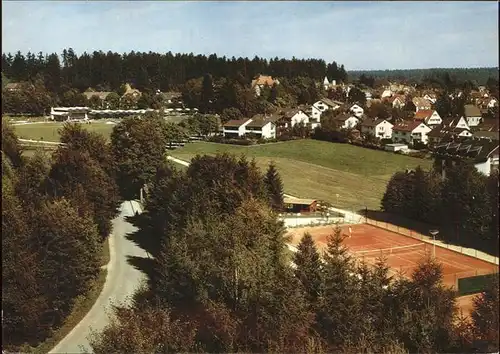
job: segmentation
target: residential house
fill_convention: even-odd
[[[437,96],[436,94],[432,92],[428,92],[422,97],[427,100],[433,104],[437,101]]]
[[[487,176],[489,176],[494,170],[498,171],[499,161],[499,145],[498,141],[494,141],[487,139],[471,139],[459,143],[455,142],[449,142],[437,145],[433,150],[433,154],[436,161],[435,168],[445,179],[447,167],[448,168],[457,163],[465,163],[469,162],[473,163],[477,170]]]
[[[388,89],[386,89],[382,92],[381,97],[382,99],[392,97],[393,95],[393,94],[392,90]]]
[[[284,207],[285,211],[290,212],[298,213],[307,212],[312,212],[316,211],[318,205],[317,200],[311,199],[301,199],[297,198],[285,197],[283,201],[284,203]]]
[[[407,122],[397,123],[399,124],[394,125],[392,129],[393,133],[392,135],[394,142],[399,143],[403,143],[412,144],[418,141],[424,144],[427,144],[428,140],[427,134],[432,130],[425,123],[417,121]]]
[[[310,122],[313,126],[312,127],[313,130],[317,126],[319,126],[321,121],[321,114],[327,110],[335,110],[341,107],[343,103],[338,101],[334,101],[330,99],[326,98],[322,98],[322,99],[316,102],[308,109],[306,113],[310,116]]]
[[[433,127],[442,124],[442,120],[439,114],[434,110],[420,110],[415,113],[414,119],[419,121],[423,121],[426,125],[432,128]]]
[[[60,121],[84,120],[88,120],[88,114],[92,110],[88,107],[51,107],[50,118],[51,120]]]
[[[248,124],[246,124],[244,128],[245,130],[245,135],[253,135],[258,138],[269,139],[276,138],[276,128],[277,122],[279,118],[278,116],[273,116],[255,115]]]
[[[466,128],[459,128],[440,125],[435,127],[427,134],[428,138],[428,143],[430,146],[434,146],[443,142],[452,141],[458,141],[469,138],[473,135],[470,130]]]
[[[121,96],[124,97],[130,95],[136,99],[138,99],[142,94],[138,89],[134,89],[129,85],[131,84],[125,84],[125,93]]]
[[[105,107],[104,103],[106,98],[111,92],[99,92],[91,91],[87,91],[83,93],[86,97],[88,101],[89,100],[93,97],[96,96],[100,101],[100,108],[110,108],[106,105]]]
[[[349,108],[349,112],[350,112],[356,116],[356,117],[361,118],[361,117],[364,113],[364,109],[360,106],[356,104],[354,104]]]
[[[412,100],[412,101],[416,108],[416,111],[425,110],[431,110],[432,108],[432,103],[428,100],[422,97],[414,97]]]
[[[392,132],[393,124],[384,119],[375,119],[377,120],[365,119],[361,124],[361,132],[365,134],[371,134],[380,139],[392,139]]]
[[[224,137],[240,137],[244,136],[246,132],[245,128],[248,124],[252,122],[252,119],[246,118],[245,119],[235,120],[231,120],[229,121],[223,125],[223,133]]]
[[[466,129],[470,131],[470,128],[468,124],[464,117],[459,117],[461,118],[457,118],[451,119],[453,118],[447,118],[443,120],[442,124],[444,127],[455,128]]]
[[[486,109],[490,109],[496,107],[498,107],[498,101],[496,98],[492,97],[487,97],[489,98],[484,98],[477,101],[477,105],[478,104],[480,108]]]
[[[370,101],[373,97],[373,92],[371,90],[367,89],[366,90],[362,90],[362,91],[365,95],[367,101]]]
[[[266,86],[271,87],[275,84],[279,84],[279,82],[277,79],[273,79],[272,76],[260,75],[259,75],[253,79],[251,83],[251,87],[255,92],[256,96],[260,96],[261,92],[262,89]]]
[[[393,109],[394,108],[400,109],[404,107],[406,102],[405,101],[405,97],[401,95],[394,95],[386,99],[387,102],[392,105]]]
[[[465,113],[464,116],[467,123],[470,127],[475,127],[479,125],[481,123],[482,117],[481,111],[477,106],[473,105],[465,105],[464,108]]]
[[[357,124],[361,122],[361,120],[357,117],[351,114],[341,114],[337,116],[334,119],[337,123],[340,129],[341,128],[346,129],[350,129],[354,128]]]
[[[481,122],[476,128],[480,130],[481,131],[498,131],[499,129],[499,120],[495,118],[483,118]]]
[[[170,104],[180,102],[182,99],[182,93],[180,92],[168,91],[170,92],[160,93],[167,104]]]
[[[278,120],[278,125],[283,128],[291,128],[300,123],[301,122],[306,125],[310,124],[309,123],[309,116],[305,112],[305,111],[300,108],[293,108],[295,109],[290,109],[282,112],[282,117]]]

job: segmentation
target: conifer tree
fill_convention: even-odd
[[[294,257],[294,262],[297,268],[295,270],[295,275],[301,283],[307,295],[307,298],[311,305],[316,305],[317,299],[321,296],[322,278],[322,265],[320,257],[310,233],[305,233],[298,246],[298,250]]]
[[[271,162],[267,170],[264,180],[267,190],[269,199],[269,203],[272,209],[278,211],[282,211],[284,206],[283,195],[283,183],[274,163],[275,162]]]
[[[486,290],[482,293],[476,296],[473,301],[473,310],[471,315],[473,322],[473,333],[476,341],[481,341],[480,350],[486,352],[498,352],[499,348],[499,333],[500,329],[499,322],[499,282],[498,273],[491,278],[491,279]]]

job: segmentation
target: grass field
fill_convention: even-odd
[[[367,149],[347,144],[338,144],[313,140],[297,140],[273,144],[250,146],[237,146],[233,145],[202,142],[188,144],[184,147],[170,152],[172,156],[185,160],[189,160],[197,154],[207,154],[212,155],[218,152],[227,152],[239,155],[244,154],[250,157],[255,157],[258,166],[262,169],[266,169],[270,161],[274,161],[284,182],[285,192],[298,197],[322,199],[342,208],[346,209],[357,210],[366,208],[378,209],[387,183],[394,172],[421,165],[425,170],[431,167],[432,161],[380,151]]]
[[[59,141],[60,137],[58,131],[65,124],[61,122],[50,122],[48,123],[40,123],[16,125],[13,126],[19,138],[26,139],[49,141]],[[85,128],[97,132],[104,135],[108,140],[114,126],[113,124],[106,124],[106,122],[94,122],[91,124],[81,124]]]

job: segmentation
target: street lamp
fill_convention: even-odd
[[[435,259],[435,239],[436,235],[440,232],[437,230],[431,230],[428,232],[432,235],[433,239],[433,256]]]

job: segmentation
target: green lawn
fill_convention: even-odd
[[[15,125],[13,126],[19,138],[26,139],[49,141],[60,141],[58,130],[65,124],[61,122],[50,122],[48,123],[41,123],[31,124]],[[114,125],[112,124],[106,124],[106,122],[94,122],[91,124],[82,124],[82,126],[89,130],[97,132],[104,135],[108,140]]]
[[[282,177],[285,187],[285,192],[300,197],[322,199],[342,208],[357,210],[366,208],[378,209],[387,183],[394,172],[421,165],[425,170],[431,167],[432,161],[381,151],[367,149],[347,144],[340,144],[311,140],[299,140],[273,144],[259,145],[251,147],[201,142],[192,143],[169,153],[173,156],[187,161],[197,154],[214,154],[218,152],[229,152],[237,155],[244,154],[250,157],[255,157],[257,163],[261,169],[265,169],[270,161],[274,161]]]

